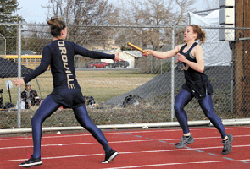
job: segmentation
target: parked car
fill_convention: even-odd
[[[129,62],[125,61],[121,61],[117,63],[116,62],[114,63],[109,63],[109,67],[112,68],[126,68],[130,65]]]
[[[89,62],[91,63],[87,63],[86,66],[88,68],[109,68],[109,64],[104,62]]]

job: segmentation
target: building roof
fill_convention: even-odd
[[[138,57],[142,57],[142,53],[139,51],[123,51],[123,52],[131,55],[132,56],[137,58]]]
[[[31,51],[21,51],[21,55],[36,55],[36,53]],[[17,55],[17,52],[15,51],[11,52],[10,53],[10,54]]]

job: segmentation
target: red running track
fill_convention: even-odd
[[[250,127],[226,127],[227,134],[232,134],[234,137],[232,153],[223,156],[221,152],[223,148],[218,130],[214,128],[190,128],[192,134],[195,140],[195,142],[182,149],[174,149],[174,143],[179,142],[183,132],[179,129],[161,129],[117,130],[104,132],[105,136],[109,140],[110,146],[120,153],[112,162],[105,164],[100,163],[104,160],[104,153],[100,144],[88,133],[83,129],[82,133],[70,134],[55,134],[43,135],[42,144],[42,161],[44,165],[30,168],[45,169],[112,169],[133,168],[143,168],[148,169],[155,168],[184,169],[182,168],[203,169],[216,169],[231,168],[250,169]],[[29,136],[9,137],[0,137],[0,169],[10,169],[23,168],[18,166],[19,163],[28,159],[33,150],[32,145],[32,139],[30,134]]]

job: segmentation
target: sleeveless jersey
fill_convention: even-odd
[[[212,95],[213,93],[213,88],[208,79],[208,77],[206,74],[198,72],[187,65],[188,64],[183,63],[184,68],[186,68],[184,71],[185,78],[186,80],[186,84],[185,84],[181,87],[186,90],[195,96],[195,98],[199,100],[203,100],[206,96],[207,94]],[[199,43],[195,42],[190,48],[187,52],[183,52],[184,48],[188,45],[187,44],[181,47],[180,53],[186,57],[186,59],[190,61],[190,62],[194,62],[197,63],[196,57],[193,57],[191,53],[192,49]]]

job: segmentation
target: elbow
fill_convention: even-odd
[[[198,65],[196,70],[200,73],[203,73],[204,71],[204,65]]]
[[[41,72],[45,72],[47,70],[48,66],[44,65],[39,65],[41,66],[40,69],[41,67]]]
[[[48,69],[46,67],[42,67],[41,71],[44,72]]]
[[[204,72],[204,67],[200,69],[199,72],[202,73]]]

